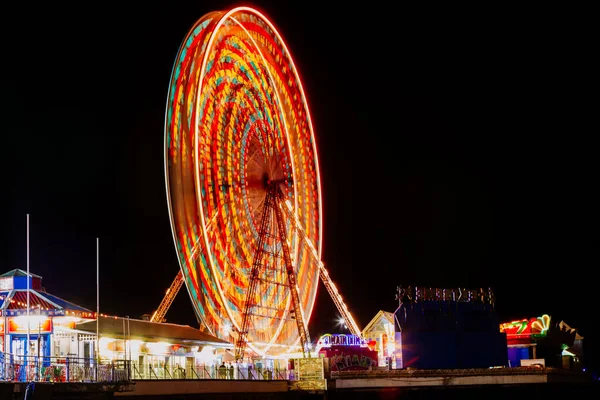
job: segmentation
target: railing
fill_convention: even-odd
[[[288,380],[290,376],[289,371],[285,369],[265,369],[249,368],[246,366],[216,367],[212,366],[201,366],[193,367],[189,366],[185,368],[177,366],[162,366],[158,368],[151,365],[140,366],[137,362],[132,362],[132,380],[157,380],[166,379],[170,380],[177,379],[197,380],[206,379],[222,379],[245,380]]]
[[[0,381],[29,382],[33,381],[40,382],[127,382],[133,380],[173,380],[182,379],[193,380],[216,379],[251,380],[289,380],[292,375],[287,369],[250,367],[246,365],[234,365],[227,367],[203,366],[188,366],[184,368],[179,366],[165,365],[159,367],[151,364],[141,364],[128,360],[99,361],[88,358],[20,356],[0,353]]]
[[[10,354],[0,353],[0,381],[28,382],[32,381],[45,382],[126,382],[131,380],[130,367],[130,360],[99,361],[90,358],[58,357],[18,356]]]

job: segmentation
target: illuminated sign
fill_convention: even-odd
[[[327,353],[324,355],[330,359],[330,371],[337,371],[360,370],[368,370],[377,367],[377,352],[364,348],[352,347],[354,348],[347,348],[338,352],[334,350],[323,350]]]
[[[317,343],[317,348],[327,348],[333,346],[349,346],[366,347],[367,343],[364,339],[352,334],[323,334]]]
[[[500,327],[500,332],[506,333],[507,338],[526,337],[542,337],[546,335],[550,325],[550,316],[544,314],[543,316],[535,318],[519,320],[501,324]]]
[[[17,334],[24,334],[28,333],[28,317],[29,319],[29,333],[52,333],[52,323],[51,319],[46,317],[32,316],[29,317],[23,316],[13,318],[9,319],[8,324],[8,333]]]

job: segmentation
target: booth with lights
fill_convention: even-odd
[[[16,269],[0,275],[0,348],[5,354],[9,354],[15,357],[34,356],[43,358],[45,363],[50,363],[50,357],[62,352],[57,346],[60,345],[59,336],[67,329],[74,327],[75,323],[93,319],[94,315],[91,311],[45,292],[41,282],[42,277],[30,273],[28,279],[26,271]]]
[[[380,310],[372,319],[362,331],[362,337],[369,343],[371,348],[376,351],[378,363],[379,367],[389,367],[396,368],[401,366],[401,352],[397,351],[396,347],[400,342],[396,343],[394,319],[394,313]]]
[[[324,334],[319,338],[316,348],[317,352],[320,356],[328,359],[329,371],[336,371],[365,370],[375,369],[378,364],[378,354],[374,347],[376,344],[373,340],[369,343],[365,340],[353,334]]]
[[[552,321],[551,316],[545,314],[539,317],[517,320],[500,324],[500,331],[506,334],[509,364],[513,367],[526,366],[539,364],[545,366],[550,366],[576,370],[582,369],[583,348],[582,343],[583,338],[576,329],[572,328],[563,321]]]

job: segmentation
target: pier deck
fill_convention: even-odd
[[[496,369],[450,370],[387,370],[334,372],[327,381],[325,390],[299,390],[294,381],[274,380],[199,379],[191,380],[138,380],[120,383],[87,383],[79,382],[57,383],[36,383],[36,399],[56,400],[71,399],[91,400],[97,399],[129,398],[138,400],[147,399],[220,399],[278,399],[307,397],[329,399],[370,398],[369,394],[379,399],[383,393],[394,398],[401,393],[406,396],[429,393],[439,394],[460,391],[462,398],[470,393],[529,393],[529,398],[538,396],[561,392],[566,393],[581,390],[588,394],[594,392],[600,394],[600,381],[594,381],[589,374],[553,368],[501,368]],[[0,382],[0,399],[23,399],[27,384],[22,382]]]

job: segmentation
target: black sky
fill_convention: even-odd
[[[47,291],[94,309],[96,289],[96,237],[100,237],[100,295],[102,312],[135,317],[154,311],[178,269],[168,218],[163,170],[163,126],[167,89],[174,58],[187,31],[205,13],[238,5],[256,6],[275,24],[288,46],[299,70],[311,110],[321,164],[324,216],[324,263],[362,327],[380,310],[393,311],[397,305],[394,297],[396,285],[451,287],[492,287],[497,293],[497,309],[503,319],[526,318],[548,313],[578,329],[591,345],[599,334],[596,320],[597,220],[597,145],[597,91],[591,78],[593,46],[588,46],[591,30],[585,10],[417,9],[373,0],[367,7],[300,2],[167,2],[131,9],[113,8],[103,3],[85,10],[54,5],[14,11],[14,22],[3,27],[3,164],[8,172],[2,188],[9,205],[3,210],[1,269],[26,268],[26,213],[30,214],[30,271],[43,276]],[[338,312],[322,285],[310,324],[311,336],[334,331]],[[166,318],[173,322],[197,324],[186,292],[181,292]]]

